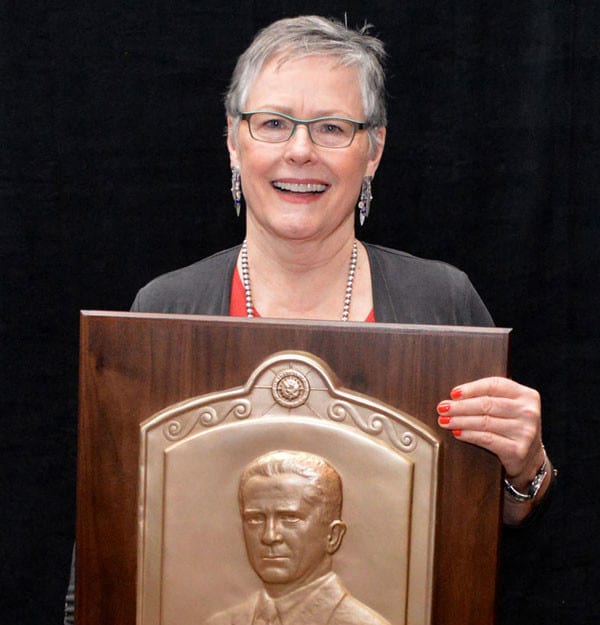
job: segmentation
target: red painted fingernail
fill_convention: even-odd
[[[449,411],[451,407],[449,403],[439,403],[437,409],[438,413],[444,413]]]
[[[449,416],[441,416],[437,418],[440,425],[447,425],[450,423],[451,419]]]
[[[462,398],[462,389],[458,388],[456,388],[451,391],[450,395],[452,399],[459,399],[461,396]]]
[[[462,434],[462,430],[458,429],[454,429],[456,430],[452,430],[452,434],[456,437],[460,437]]]

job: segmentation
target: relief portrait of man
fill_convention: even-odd
[[[273,451],[256,458],[243,469],[239,482],[238,499],[247,556],[251,567],[262,582],[264,588],[239,604],[212,615],[204,625],[389,625],[388,621],[350,594],[332,568],[334,554],[340,549],[347,528],[341,518],[342,504],[342,482],[339,474],[325,459],[314,454],[295,451]]]

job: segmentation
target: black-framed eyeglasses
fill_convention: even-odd
[[[288,141],[294,134],[298,125],[304,125],[307,129],[312,142],[318,146],[330,148],[341,148],[348,147],[352,142],[356,132],[368,128],[367,122],[362,122],[348,118],[331,116],[302,120],[274,111],[259,111],[241,112],[241,119],[247,121],[251,137],[258,141],[270,143],[280,143]]]

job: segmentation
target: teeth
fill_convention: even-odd
[[[273,183],[275,187],[281,190],[294,192],[307,193],[312,193],[323,192],[327,187],[323,184],[310,183],[306,184],[283,182],[277,181]]]

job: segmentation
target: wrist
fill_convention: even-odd
[[[521,503],[532,502],[540,492],[545,482],[550,471],[549,460],[542,444],[542,459],[532,479],[517,479],[504,477],[504,486],[505,492],[509,499],[517,503]]]

